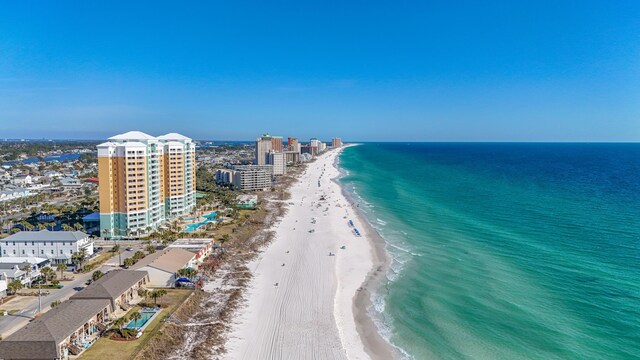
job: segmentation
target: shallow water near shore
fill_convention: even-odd
[[[371,223],[387,241],[387,249],[393,258],[387,281],[374,298],[375,310],[381,312],[381,333],[410,357],[418,359],[570,359],[601,358],[631,359],[640,357],[640,178],[640,144],[517,144],[369,143],[345,149],[339,164],[347,173],[339,182],[353,195]]]

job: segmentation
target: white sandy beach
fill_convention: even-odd
[[[275,239],[258,259],[249,265],[254,274],[247,296],[246,307],[240,310],[230,335],[227,358],[232,359],[369,359],[372,349],[366,349],[360,333],[368,334],[375,333],[374,329],[363,330],[362,320],[357,324],[354,315],[354,297],[372,269],[376,259],[372,244],[367,237],[369,232],[361,222],[333,179],[340,175],[334,164],[340,150],[334,150],[321,156],[307,168],[305,172],[292,187],[287,213],[274,227]],[[350,218],[364,237],[356,237],[348,225]],[[324,195],[326,200],[319,199]]]

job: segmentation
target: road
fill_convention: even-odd
[[[62,301],[66,300],[78,291],[85,287],[85,283],[91,276],[93,272],[74,274],[75,279],[70,282],[61,282],[64,286],[62,289],[51,291],[49,295],[42,297],[42,307],[43,311],[47,311],[52,302],[58,300]],[[39,306],[37,300],[35,303],[27,307],[21,311],[12,315],[4,316],[0,316],[0,337],[5,338],[10,334],[16,331],[27,324],[38,312]],[[118,268],[118,256],[114,256],[102,265],[99,269],[104,273]],[[141,247],[137,247],[130,251],[124,251],[121,256],[122,261],[127,258],[133,256],[136,250],[141,250]]]

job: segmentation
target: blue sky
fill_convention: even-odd
[[[100,139],[135,128],[156,135],[174,130],[197,139],[246,140],[265,132],[289,136],[329,138],[336,135],[354,141],[638,141],[640,137],[640,1],[568,1],[494,2],[489,5],[476,1],[460,2],[395,1],[251,2],[118,2],[59,1],[41,2],[17,1],[0,5],[0,138],[77,138]]]

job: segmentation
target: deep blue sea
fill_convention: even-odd
[[[386,282],[373,298],[381,332],[398,348],[414,359],[640,359],[640,144],[518,144],[496,143],[367,143],[345,149],[339,163],[348,174],[340,180],[360,203],[370,221],[384,238],[394,261]]]

